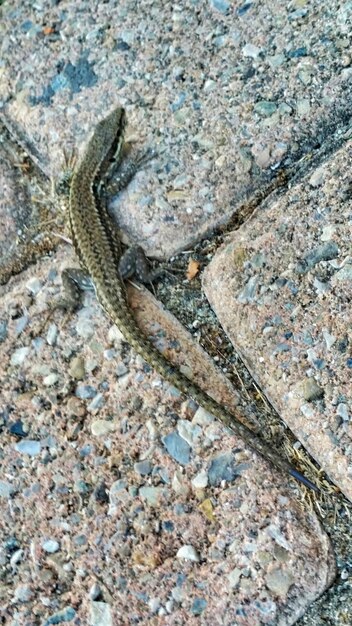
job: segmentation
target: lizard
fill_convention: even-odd
[[[99,303],[133,349],[163,377],[185,395],[191,398],[213,415],[234,434],[241,437],[247,444],[280,471],[288,474],[307,487],[319,493],[318,487],[302,474],[274,448],[242,422],[237,412],[228,409],[213,398],[169,361],[151,342],[138,326],[128,304],[124,280],[134,275],[143,282],[147,282],[149,278],[144,252],[139,246],[133,246],[123,254],[116,224],[108,212],[104,196],[104,185],[114,175],[119,174],[124,148],[124,133],[126,125],[126,114],[123,108],[117,107],[97,124],[81,157],[74,167],[70,185],[68,207],[68,221],[73,244],[82,269],[65,269],[62,278],[66,295],[65,306],[74,308],[79,304],[82,289],[89,287],[87,273],[93,285]],[[137,162],[116,184],[117,190],[122,189],[133,176],[138,166]]]

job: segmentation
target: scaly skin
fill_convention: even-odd
[[[84,154],[74,171],[71,183],[69,207],[69,219],[73,242],[82,266],[88,273],[94,285],[99,302],[122,333],[126,340],[154,369],[183,393],[191,397],[205,409],[217,417],[224,425],[241,438],[275,467],[289,474],[311,489],[318,491],[317,487],[301,474],[273,448],[241,422],[238,415],[229,411],[205,392],[175,367],[154,347],[138,327],[128,305],[124,283],[118,269],[122,254],[121,245],[117,235],[117,230],[99,196],[99,189],[101,181],[108,177],[112,157],[118,165],[122,157],[125,116],[124,110],[118,107],[97,125]]]

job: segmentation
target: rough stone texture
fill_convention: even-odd
[[[345,163],[351,163],[352,145],[349,141],[346,146],[312,173],[301,183],[288,190],[282,198],[257,211],[249,222],[233,235],[229,244],[218,252],[205,273],[204,288],[224,328],[260,386],[294,433],[346,495],[352,500],[352,398],[351,387],[352,365],[351,305],[352,295],[352,269],[351,246],[352,226],[351,179]]]
[[[54,623],[115,624],[199,624],[292,625],[310,603],[333,581],[334,561],[328,537],[315,516],[299,503],[297,486],[272,469],[206,413],[187,400],[131,352],[99,307],[92,293],[86,295],[84,308],[64,321],[59,311],[42,331],[48,300],[58,292],[59,278],[54,270],[69,256],[62,248],[57,259],[39,262],[35,273],[37,289],[33,297],[33,268],[14,280],[2,293],[0,317],[8,322],[8,334],[1,347],[2,480],[0,494],[2,527],[0,559],[2,564],[1,609],[6,623],[33,625]],[[231,401],[227,380],[210,374],[210,362],[173,319],[139,291],[133,291],[132,305],[146,331],[152,325],[158,346],[179,358],[186,354],[186,365],[196,373],[201,365],[207,381],[223,400]],[[28,351],[13,359],[23,347]]]
[[[63,251],[53,260],[46,259],[2,290],[0,322],[2,402],[0,505],[2,521],[0,607],[10,626],[59,623],[126,624],[136,621],[153,624],[292,624],[333,579],[334,565],[329,543],[315,516],[297,506],[297,491],[206,414],[187,401],[131,353],[89,294],[84,308],[66,322],[58,313],[42,331],[50,296],[58,290],[56,271],[63,257]],[[11,0],[1,6],[2,61],[0,96],[5,122],[45,175],[60,174],[64,163],[63,150],[81,149],[93,127],[113,106],[124,105],[129,115],[128,138],[135,142],[134,149],[155,148],[158,156],[144,167],[111,206],[122,230],[154,256],[168,256],[225,220],[255,191],[263,194],[276,170],[291,167],[320,143],[335,142],[351,110],[350,3],[295,0],[288,3],[215,0],[173,3],[126,0],[101,2],[35,2]],[[21,188],[18,174],[23,165],[5,153],[5,166],[12,162],[10,202],[1,204],[0,255],[9,250],[20,230],[44,220],[50,185],[35,207],[36,188]],[[132,304],[143,327],[145,318],[153,321],[146,332],[157,335],[156,343],[177,359],[175,337],[182,338],[171,319],[134,293]],[[210,363],[183,337],[180,352],[187,355],[186,367],[196,376],[201,360],[200,379],[218,390],[220,400],[237,403],[238,397],[210,373]],[[301,388],[308,408],[322,402],[321,381],[310,376]],[[317,258],[335,254],[327,239],[316,254],[305,259],[311,273]],[[350,413],[342,396],[335,405],[337,418],[347,427]],[[171,343],[164,338],[162,328],[170,328]],[[318,171],[311,186],[320,186]],[[329,332],[324,340],[335,349]]]
[[[291,2],[217,2],[209,1],[173,3],[126,0],[112,0],[105,2],[73,2],[69,0],[53,3],[14,0],[4,3],[2,25],[2,69],[0,81],[0,96],[8,122],[25,132],[31,144],[30,153],[46,174],[59,174],[63,165],[63,150],[82,145],[98,120],[117,104],[127,107],[130,124],[128,135],[137,142],[137,148],[154,147],[159,153],[114,204],[117,221],[133,240],[139,240],[149,255],[167,256],[187,245],[231,215],[253,189],[264,189],[273,171],[291,165],[313,147],[330,138],[351,113],[350,79],[352,71],[349,44],[351,3],[296,0]]]

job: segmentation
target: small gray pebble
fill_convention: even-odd
[[[30,601],[33,597],[33,592],[30,587],[29,585],[20,585],[15,588],[14,598],[16,602],[25,603]]]
[[[89,385],[78,385],[76,388],[75,394],[78,398],[83,399],[91,399],[93,398],[97,395],[97,391],[93,386]]]
[[[49,327],[47,332],[46,339],[47,343],[51,346],[55,346],[57,341],[58,333],[58,328],[56,324],[52,323]]]
[[[161,439],[167,451],[170,455],[173,458],[179,463],[183,465],[189,463],[191,449],[189,445],[178,433],[174,431]]]
[[[60,545],[58,541],[51,539],[45,541],[41,544],[44,551],[51,554],[55,553],[60,549]]]
[[[148,460],[143,460],[145,461],[136,462],[134,465],[134,471],[142,476],[144,476],[150,474],[153,468],[152,463]]]
[[[21,334],[26,327],[28,323],[29,318],[27,315],[23,315],[25,316],[22,316],[16,320],[15,335],[18,336]]]
[[[220,485],[221,481],[225,480],[229,482],[233,481],[238,474],[234,455],[230,452],[217,455],[217,456],[212,459],[208,472],[209,482],[211,486],[216,486]]]
[[[42,287],[42,283],[41,282],[38,278],[34,277],[27,281],[26,286],[27,290],[34,296],[38,294]]]
[[[349,415],[348,408],[347,404],[343,403],[339,403],[337,407],[337,415],[341,417],[344,421],[348,421],[349,419]]]
[[[127,374],[128,373],[128,369],[124,363],[119,363],[116,368],[116,375],[119,377],[121,377]]]
[[[230,7],[230,3],[226,0],[210,0],[210,3],[212,7],[221,13],[225,15],[229,12]]]
[[[30,352],[30,347],[23,347],[19,348],[12,354],[11,359],[11,365],[17,366],[22,365],[25,361],[27,357]]]
[[[7,337],[8,333],[7,332],[8,328],[8,324],[6,320],[2,319],[0,319],[0,343],[4,342]]]
[[[277,109],[277,105],[273,102],[269,101],[259,101],[261,102],[257,102],[254,106],[254,111],[263,117],[269,117],[275,113]]]
[[[52,626],[63,623],[71,621],[76,617],[76,610],[72,607],[69,606],[64,608],[64,609],[53,614],[44,622],[43,621],[43,626]]]
[[[98,410],[96,409],[100,409],[104,406],[104,402],[105,403],[103,394],[99,392],[100,393],[97,393],[92,401],[88,406],[88,410],[91,411]]]
[[[10,497],[11,495],[15,490],[12,484],[6,481],[2,480],[0,480],[0,497],[2,497],[6,499]]]
[[[113,626],[113,621],[111,611],[111,607],[107,603],[98,601],[92,601],[90,605],[90,617],[89,626]]]
[[[39,441],[33,440],[24,440],[15,444],[15,448],[19,453],[23,454],[27,454],[30,456],[36,456],[40,454],[41,448],[41,444]]]
[[[311,402],[323,398],[324,394],[324,390],[321,388],[313,377],[311,377],[304,380],[302,384],[302,393],[304,398],[307,402]]]

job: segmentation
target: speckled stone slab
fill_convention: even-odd
[[[1,290],[1,393],[0,560],[2,569],[0,610],[7,624],[32,626],[58,623],[127,626],[135,622],[154,625],[224,625],[259,626],[267,624],[291,625],[333,580],[335,569],[330,543],[315,515],[300,503],[298,485],[279,474],[203,410],[180,394],[131,351],[98,305],[93,294],[87,293],[83,307],[67,319],[58,312],[42,330],[49,300],[59,293],[60,278],[56,270],[73,262],[70,250],[61,248],[56,258],[38,263],[36,274],[30,269]],[[229,384],[180,325],[140,291],[132,290],[130,303],[143,328],[170,357],[177,357],[197,377],[205,379],[221,400],[231,402]],[[237,405],[237,395],[232,393],[232,402]]]
[[[223,326],[261,388],[302,443],[347,496],[352,499],[352,315],[351,311],[352,293],[352,207],[351,178],[352,144],[350,140],[346,146],[273,204],[260,210],[232,236],[231,242],[217,254],[205,273],[204,288]]]
[[[30,153],[48,175],[60,173],[64,162],[63,151],[78,146],[80,150],[96,123],[115,105],[127,107],[129,122],[128,137],[134,140],[136,149],[154,148],[159,155],[140,174],[142,185],[132,185],[112,205],[118,222],[131,239],[138,240],[151,256],[169,256],[227,219],[254,190],[264,190],[274,171],[291,165],[312,148],[329,140],[351,115],[351,57],[349,43],[352,8],[349,2],[306,0],[254,2],[219,0],[186,0],[180,3],[143,0],[111,0],[95,2],[9,0],[1,6],[2,67],[0,77],[0,99],[3,104],[5,118],[16,125],[28,138],[35,150]]]

